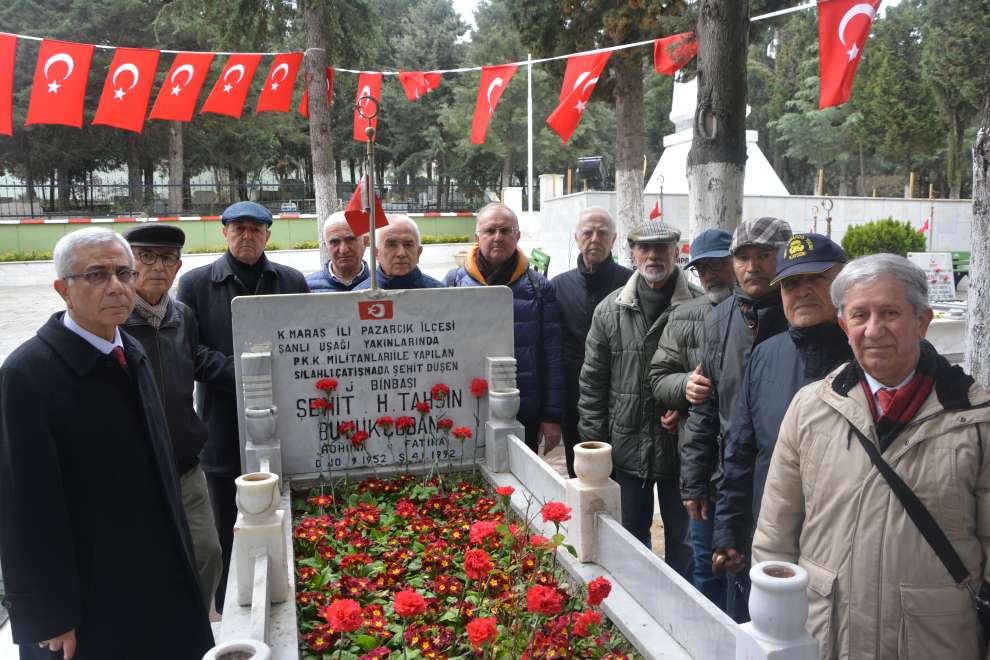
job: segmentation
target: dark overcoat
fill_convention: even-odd
[[[147,355],[136,340],[122,333],[130,374],[63,325],[63,313],[57,313],[30,339],[13,352],[0,368],[0,552],[14,642],[21,644],[22,658],[40,657],[37,643],[75,629],[77,638],[77,660],[200,658],[214,643],[200,590],[166,423]]]

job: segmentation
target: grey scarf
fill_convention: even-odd
[[[166,291],[157,305],[153,305],[147,302],[139,295],[135,295],[135,310],[143,319],[157,330],[159,329],[166,315],[169,299],[169,295]]]

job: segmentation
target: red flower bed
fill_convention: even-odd
[[[608,581],[600,578],[587,587],[572,584],[555,563],[555,551],[565,540],[559,533],[548,539],[531,533],[526,523],[515,520],[507,507],[511,489],[498,489],[497,496],[486,486],[464,481],[451,488],[441,477],[426,481],[406,475],[390,480],[368,479],[358,484],[337,484],[334,498],[317,488],[295,504],[297,518],[293,529],[296,557],[300,642],[303,660],[342,658],[353,660],[425,658],[594,658],[613,659],[634,657],[629,645],[596,608],[611,590]],[[571,511],[558,502],[543,506],[544,519],[558,523],[567,520]]]

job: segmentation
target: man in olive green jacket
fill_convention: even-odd
[[[676,435],[662,430],[660,415],[647,380],[647,369],[672,308],[701,295],[701,289],[690,284],[674,263],[680,231],[662,222],[648,220],[628,234],[636,269],[624,287],[605,298],[595,310],[587,340],[585,358],[580,377],[579,434],[582,441],[599,440],[613,445],[614,478],[621,487],[622,525],[647,546],[651,546],[651,527],[654,503],[653,488],[657,485],[664,528],[667,563],[684,575],[688,574],[691,556],[690,549],[686,543],[687,515],[680,502],[678,478],[679,465]]]

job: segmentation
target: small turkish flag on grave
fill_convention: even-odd
[[[117,48],[113,57],[93,121],[93,125],[106,125],[141,133],[143,127],[160,52],[155,50],[124,48]]]
[[[368,178],[366,174],[357,187],[344,212],[346,221],[355,235],[360,236],[368,232],[370,224],[369,212],[370,204],[366,194]],[[388,225],[388,220],[384,211],[377,193],[374,193],[375,227],[380,228]]]
[[[276,55],[258,99],[256,112],[274,111],[279,112],[290,112],[292,95],[297,74],[304,54],[296,52]]]
[[[921,235],[928,231],[930,227],[930,218],[926,217],[923,224],[916,232],[919,235]]]
[[[309,115],[308,98],[308,75],[305,79],[304,92],[299,104],[298,109],[299,114],[308,119]],[[328,107],[332,105],[332,96],[334,76],[334,70],[331,66],[326,68],[327,94]]]
[[[213,113],[240,118],[242,114],[244,103],[256,70],[261,60],[261,55],[232,55],[227,61],[221,74],[201,109],[200,113]]]
[[[441,81],[441,74],[434,72],[427,72],[417,71],[413,72],[403,71],[399,71],[399,80],[409,101],[413,102],[430,91],[438,88]]]
[[[490,120],[500,99],[517,69],[517,65],[502,65],[498,66],[483,66],[472,124],[471,142],[475,144],[481,144],[485,142],[486,134]]]
[[[654,67],[656,72],[665,75],[672,75],[691,61],[697,53],[698,47],[696,36],[694,32],[686,32],[655,40],[654,45]]]
[[[649,212],[649,220],[653,220],[661,217],[662,215],[660,208],[659,199],[655,205],[653,209]]]
[[[16,37],[11,34],[0,34],[0,134],[7,135],[12,135],[12,94],[16,47]]]
[[[163,82],[148,119],[174,120],[186,122],[191,121],[195,109],[195,105],[214,57],[214,53],[198,53],[182,52],[177,54]]]
[[[357,141],[368,142],[368,137],[365,132],[368,122],[367,116],[374,115],[371,121],[372,128],[377,129],[380,94],[382,79],[382,74],[378,72],[364,72],[359,75],[354,114],[353,138]],[[363,118],[360,113],[365,114]],[[368,100],[369,98],[375,101]]]
[[[861,0],[818,0],[819,32],[820,109],[839,105],[848,101],[857,69],[877,10],[882,0],[865,1]]]
[[[564,143],[568,141],[580,121],[584,111],[611,53],[611,51],[591,55],[575,56],[568,59],[568,72],[565,72],[565,79],[561,94],[562,98],[560,103],[545,122],[559,135]],[[572,65],[572,60],[578,60],[577,65]],[[567,73],[571,73],[570,80]]]
[[[364,301],[358,303],[359,311],[359,318],[362,320],[385,320],[393,318],[393,301],[387,300],[385,301]]]
[[[44,40],[41,45],[36,66],[28,112],[25,124],[60,124],[82,128],[85,92],[94,46],[53,40]]]

